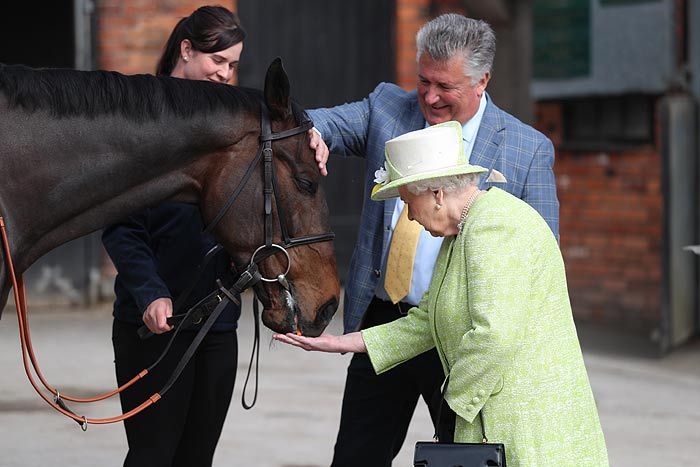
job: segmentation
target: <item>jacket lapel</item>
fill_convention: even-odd
[[[420,109],[417,99],[411,99],[411,103],[410,108],[397,119],[393,129],[387,140],[404,134],[413,131],[425,128],[426,122]],[[391,220],[396,203],[396,199],[391,199],[384,202],[384,226],[391,225]]]
[[[487,103],[475,141],[470,160],[470,164],[479,165],[489,170],[482,180],[482,185],[488,177],[501,152],[499,147],[503,139],[502,131],[505,127],[504,122],[499,109],[492,102],[487,93]]]

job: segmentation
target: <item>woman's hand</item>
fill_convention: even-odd
[[[168,317],[172,316],[173,310],[172,299],[163,297],[155,300],[149,304],[143,315],[143,321],[150,331],[157,335],[171,330],[173,327],[166,323]]]
[[[350,352],[359,353],[366,352],[366,348],[360,332],[354,332],[340,336],[336,336],[328,334],[324,334],[315,338],[296,335],[292,333],[284,334],[274,334],[273,338],[278,341],[301,348],[308,351],[318,351],[334,353],[341,353]]]

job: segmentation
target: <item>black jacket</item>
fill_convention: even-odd
[[[118,272],[115,282],[116,297],[113,314],[116,319],[134,324],[143,325],[142,316],[149,303],[158,298],[168,297],[175,301],[188,286],[195,276],[197,268],[207,253],[216,243],[212,236],[202,233],[203,226],[199,210],[196,205],[169,202],[147,209],[105,229],[102,236],[102,241]],[[214,290],[217,277],[225,280],[230,273],[230,258],[224,250],[210,261],[183,307],[174,313],[184,313],[194,304]],[[235,330],[240,314],[240,307],[230,302],[212,327],[213,331]]]

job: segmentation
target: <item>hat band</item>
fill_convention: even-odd
[[[433,166],[428,170],[421,164],[410,167],[401,173],[397,172],[396,177],[392,176],[391,181],[400,180],[400,179],[417,175],[428,175],[432,173],[455,169],[458,169],[464,166],[464,164],[455,164],[440,166]]]

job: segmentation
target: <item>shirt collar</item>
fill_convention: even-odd
[[[475,115],[463,125],[463,129],[462,133],[464,141],[471,143],[475,138],[479,128],[485,109],[487,103],[486,94],[487,93],[483,93],[480,99],[479,107]]]

